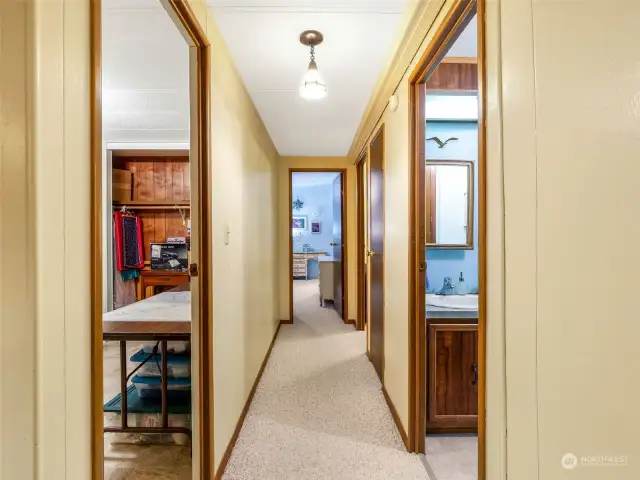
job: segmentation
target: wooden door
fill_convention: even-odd
[[[367,246],[365,221],[366,215],[365,205],[366,185],[366,159],[361,159],[357,165],[357,184],[356,195],[357,205],[357,268],[358,274],[357,278],[358,304],[358,313],[355,327],[359,330],[365,330],[367,321],[367,265],[366,256]]]
[[[334,257],[334,308],[344,321],[346,313],[344,311],[344,302],[343,267],[343,246],[344,248],[342,227],[343,223],[343,174],[339,174],[333,181],[333,241],[331,244],[333,248],[332,256]]]
[[[478,385],[477,358],[478,333],[477,324],[467,325],[430,324],[428,338],[429,348],[429,384],[427,428],[428,433],[447,432],[477,432],[478,414]]]
[[[370,324],[369,328],[370,336],[370,358],[379,377],[383,382],[384,368],[384,169],[384,136],[382,128],[370,145],[369,212],[369,249],[368,255],[369,269],[369,306]]]

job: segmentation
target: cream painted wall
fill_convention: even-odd
[[[277,312],[277,245],[276,213],[278,154],[248,94],[216,25],[214,16],[202,2],[189,1],[211,44],[211,136],[212,160],[213,284],[214,324],[214,462],[217,468],[228,445],[246,401],[279,323]],[[228,232],[229,243],[224,242]]]
[[[35,296],[36,319],[37,445],[37,478],[42,479],[85,479],[90,477],[90,335],[91,313],[90,272],[90,103],[89,4],[89,0],[60,0],[55,2],[38,1],[33,4],[33,19],[34,77],[33,108],[34,120],[31,125],[35,189],[35,221],[36,273]]]
[[[34,278],[33,207],[32,165],[28,153],[28,63],[31,58],[28,42],[28,3],[20,1],[2,1],[0,5],[0,480],[9,480],[35,477],[35,463],[35,316],[33,286]]]
[[[640,257],[637,252],[640,224],[635,211],[640,202],[637,180],[640,176],[640,109],[638,105],[640,53],[637,48],[640,4],[631,1],[611,2],[604,0],[578,2],[522,0],[502,3],[502,33],[503,121],[506,227],[507,392],[509,401],[509,475],[522,480],[575,478],[616,480],[640,478],[639,411],[637,407],[638,317],[636,302]],[[563,470],[560,461],[565,452],[578,456],[628,456],[627,467],[592,467],[580,465],[571,471]]]
[[[290,314],[289,265],[289,242],[291,215],[291,206],[289,202],[289,168],[347,168],[347,224],[348,312],[349,319],[355,320],[357,315],[356,276],[357,272],[356,249],[356,170],[354,164],[346,157],[282,157],[278,163],[278,278],[279,300],[279,318],[283,320],[289,320]]]

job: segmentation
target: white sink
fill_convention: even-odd
[[[426,305],[443,308],[459,310],[478,310],[478,294],[460,295],[444,295],[426,294]]]

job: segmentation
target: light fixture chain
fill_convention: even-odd
[[[311,45],[310,48],[311,58],[310,56],[311,60],[315,60],[315,49],[314,45]]]

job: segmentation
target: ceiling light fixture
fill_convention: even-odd
[[[304,45],[310,47],[310,61],[307,72],[303,78],[300,88],[300,96],[306,99],[313,100],[324,98],[327,94],[327,88],[319,73],[317,65],[315,61],[315,47],[323,42],[323,36],[320,32],[313,30],[306,30],[300,36],[300,42]]]

